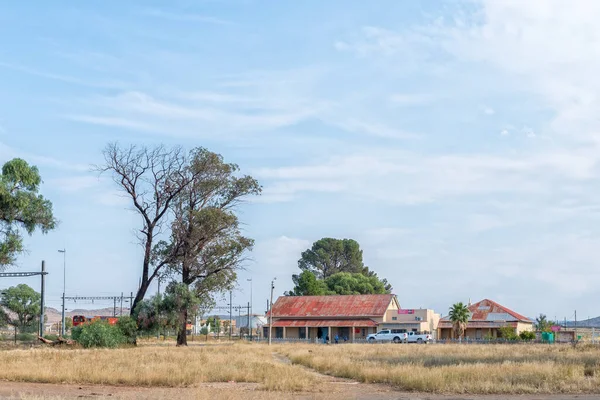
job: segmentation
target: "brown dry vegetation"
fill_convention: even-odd
[[[600,350],[595,346],[531,345],[433,345],[429,346],[384,344],[380,345],[312,345],[292,344],[269,347],[263,344],[248,344],[193,346],[183,348],[149,343],[139,347],[114,350],[93,350],[42,348],[0,351],[0,381],[136,386],[172,388],[199,388],[207,382],[242,382],[255,383],[255,388],[276,391],[329,392],[324,387],[325,381],[305,367],[309,367],[321,373],[366,383],[379,383],[389,385],[397,390],[436,393],[502,394],[543,393],[600,393]],[[287,364],[272,353],[288,356],[294,365]]]
[[[319,346],[302,346],[282,345],[277,347],[278,351],[289,357],[292,362],[312,368],[324,374],[353,379],[366,383],[381,383],[394,386],[397,390],[439,393],[505,394],[536,393],[600,393],[600,350],[594,346],[582,346],[577,348],[559,345],[357,345]]]
[[[283,364],[273,358],[272,350],[266,346],[238,345],[214,345],[210,346],[191,346],[187,348],[148,346],[112,350],[108,349],[76,350],[46,348],[0,351],[0,380],[27,382],[85,384],[148,386],[179,387],[193,386],[205,382],[226,382],[231,381],[260,383],[262,388],[268,390],[297,391],[318,390],[315,376],[301,367]]]

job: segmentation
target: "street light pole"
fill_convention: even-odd
[[[271,345],[272,339],[272,327],[273,307],[273,299],[274,281],[277,278],[274,278],[271,283],[270,305],[269,314],[269,340],[268,344]]]
[[[248,325],[250,337],[250,341],[252,341],[252,296],[252,278],[250,278],[246,280],[250,282],[250,307],[248,319],[249,322]]]
[[[63,254],[63,283],[62,304],[62,308],[61,331],[61,336],[64,337],[65,335],[65,320],[66,322],[65,313],[65,303],[66,281],[66,248],[61,249],[63,250],[58,250],[58,252]]]

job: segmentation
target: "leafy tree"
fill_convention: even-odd
[[[15,263],[17,256],[24,252],[22,229],[30,235],[37,229],[45,233],[55,228],[57,223],[52,212],[52,203],[38,193],[42,181],[37,167],[31,166],[24,160],[17,158],[4,164],[0,178],[0,270]]]
[[[221,330],[221,321],[219,317],[217,316],[212,316],[207,319],[207,323],[208,325],[209,323],[211,332],[219,334]]]
[[[209,332],[208,327],[207,328],[206,326],[201,328],[200,333],[201,335],[205,335],[206,340],[207,340]]]
[[[318,280],[313,272],[306,270],[296,277],[295,281],[296,285],[290,292],[285,293],[285,295],[296,296],[308,296],[323,295],[328,294],[328,290],[327,286],[323,280]]]
[[[453,325],[454,331],[457,337],[462,338],[465,332],[468,321],[470,317],[470,312],[467,306],[461,302],[455,304],[450,308],[449,313],[449,318]]]
[[[313,244],[311,248],[303,252],[297,266],[303,271],[300,275],[293,275],[294,289],[285,295],[355,294],[391,293],[392,288],[386,279],[380,279],[375,272],[364,265],[359,244],[355,240],[349,239],[323,238]],[[347,275],[337,275],[343,272]]]
[[[536,321],[535,325],[537,330],[541,332],[549,332],[551,331],[551,327],[552,325],[550,321],[548,321],[546,315],[542,314],[540,314],[537,318],[536,316]]]
[[[303,252],[298,262],[299,268],[303,271],[311,271],[315,275],[317,279],[325,279],[339,272],[362,273],[365,268],[363,262],[362,251],[358,243],[352,239],[345,239],[323,238],[312,244],[311,248]]]
[[[333,275],[323,280],[318,280],[312,272],[308,271],[303,271],[298,277],[296,285],[292,291],[285,293],[286,295],[297,296],[328,295],[347,295],[370,294],[381,294],[390,293],[383,281],[379,280],[376,274],[366,276],[360,273],[353,273],[341,272]]]
[[[169,213],[174,202],[182,192],[200,172],[190,172],[188,158],[182,148],[178,147],[168,149],[161,145],[153,148],[132,146],[122,148],[116,143],[109,143],[103,151],[105,164],[95,168],[101,173],[110,172],[115,183],[131,199],[134,209],[141,217],[142,225],[138,233],[138,238],[144,250],[140,285],[131,308],[132,315],[144,297],[152,281],[159,275],[166,264],[165,260],[159,261],[151,265],[154,241],[168,223]]]
[[[364,294],[383,294],[388,293],[384,283],[379,280],[376,275],[368,276],[358,273],[351,273],[341,272],[331,276],[324,281],[330,292],[341,295]]]
[[[238,176],[238,165],[224,163],[222,156],[199,147],[191,152],[189,166],[183,170],[183,177],[191,182],[172,203],[174,220],[171,226],[171,236],[169,242],[160,241],[154,249],[154,259],[156,264],[165,263],[181,277],[181,284],[207,296],[212,292],[230,289],[236,278],[236,272],[244,261],[244,254],[253,247],[254,241],[241,234],[238,217],[235,213],[236,208],[245,197],[260,194],[261,188],[257,181],[250,176]],[[186,328],[189,308],[183,307],[180,310],[180,323],[177,340],[177,345],[187,345]]]
[[[229,333],[231,324],[229,320],[223,320],[221,323],[223,328],[223,332],[226,336]]]
[[[0,310],[3,315],[0,319],[5,319],[9,325],[13,326],[16,334],[17,329],[21,332],[35,331],[39,318],[41,295],[27,285],[21,284],[14,287],[11,287],[3,291],[0,297]]]
[[[173,329],[178,329],[181,324],[181,317],[180,310],[184,307],[189,310],[196,310],[199,301],[193,292],[189,290],[187,286],[176,282],[171,282],[167,287],[163,296],[159,295],[155,295],[151,299],[145,300],[139,303],[136,309],[136,316],[135,320],[140,331],[148,333],[153,333]]]

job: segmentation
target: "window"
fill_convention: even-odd
[[[392,317],[392,320],[395,321],[397,320],[397,317]]]
[[[299,330],[299,338],[302,339],[306,339],[306,328],[304,327],[300,327]]]
[[[283,338],[283,327],[276,327],[275,330],[275,338]]]

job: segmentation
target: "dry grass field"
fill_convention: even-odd
[[[600,393],[600,351],[596,346],[542,345],[396,345],[392,344],[370,345],[360,344],[326,345],[291,344],[271,346],[249,343],[193,345],[187,348],[176,348],[173,344],[148,342],[138,347],[113,350],[52,349],[48,348],[17,349],[0,351],[0,390],[3,382],[62,384],[66,387],[72,385],[98,385],[96,391],[103,387],[118,386],[124,391],[167,391],[164,398],[171,398],[173,389],[207,394],[213,390],[229,390],[233,399],[237,390],[247,390],[247,398],[277,398],[277,393],[286,392],[286,397],[311,398],[343,398],[353,391],[366,394],[376,391],[383,396],[385,391],[420,392],[444,394],[537,394],[560,393],[567,394]],[[351,382],[324,377],[320,374],[357,381],[362,385],[351,386]],[[211,389],[211,385],[227,385],[221,388]]]
[[[224,345],[192,346],[185,348],[149,345],[135,348],[127,348],[114,350],[104,349],[91,350],[42,348],[0,351],[0,380],[28,382],[84,384],[117,385],[161,387],[187,387],[206,382],[242,382],[259,383],[261,389],[270,390],[295,391],[318,390],[315,376],[301,367],[285,364],[276,360],[267,346],[253,345]]]
[[[433,345],[429,346],[409,345],[354,345],[320,346],[317,352],[314,346],[279,346],[278,351],[286,355],[293,363],[303,365],[324,374],[353,379],[366,383],[380,383],[391,385],[399,390],[438,393],[513,394],[536,393],[600,393],[600,350],[597,346],[541,345]]]

